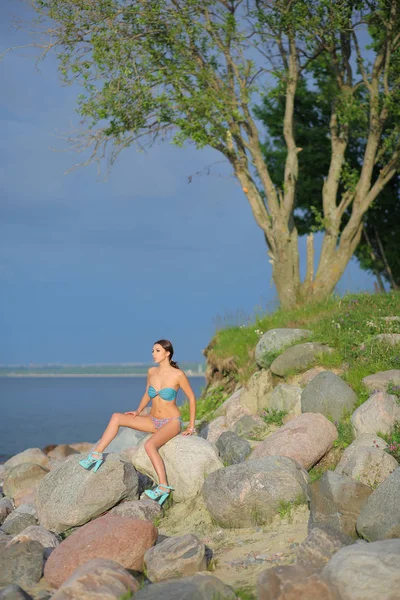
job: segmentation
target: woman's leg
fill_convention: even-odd
[[[158,449],[175,436],[179,434],[180,430],[180,419],[174,419],[165,424],[152,435],[145,443],[145,449],[153,465],[158,477],[159,484],[168,484],[164,463],[158,451]]]
[[[114,413],[111,418],[110,421],[101,438],[94,448],[93,452],[102,453],[105,448],[110,444],[117,434],[120,426],[128,427],[140,431],[151,433],[156,432],[152,419],[148,416],[138,416],[126,415],[123,413]]]

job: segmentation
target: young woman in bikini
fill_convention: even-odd
[[[152,354],[154,361],[160,366],[150,368],[148,372],[146,392],[142,398],[137,410],[124,413],[114,413],[100,440],[86,459],[79,461],[81,466],[89,470],[93,465],[96,472],[104,460],[102,452],[116,436],[120,426],[129,427],[133,429],[154,434],[145,443],[145,449],[157,474],[159,483],[155,490],[145,490],[146,495],[162,504],[173,488],[168,485],[164,463],[158,451],[161,446],[180,433],[182,422],[179,410],[176,404],[176,398],[179,387],[183,390],[189,401],[190,416],[189,427],[181,434],[185,436],[195,434],[195,412],[196,406],[195,395],[185,374],[172,359],[174,350],[172,344],[167,340],[159,340],[153,346]],[[145,416],[139,415],[152,399],[152,408],[150,414]]]

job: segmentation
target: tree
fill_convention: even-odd
[[[128,145],[170,138],[179,146],[190,140],[199,148],[210,146],[223,154],[229,162],[247,197],[257,224],[264,233],[278,294],[283,308],[327,296],[334,288],[361,239],[364,215],[399,168],[400,140],[400,12],[397,0],[183,0],[30,0],[38,15],[37,27],[42,33],[41,45],[45,54],[52,49],[57,50],[61,74],[65,80],[78,82],[84,87],[78,101],[79,112],[89,122],[89,128],[77,142],[77,150],[92,149],[91,160],[104,156],[111,145],[110,161]],[[330,139],[330,161],[321,190],[324,236],[318,269],[314,275],[314,251],[312,234],[308,237],[307,274],[301,283],[299,272],[298,233],[294,219],[301,147],[296,143],[293,125],[297,88],[301,77],[313,69],[314,60],[322,56],[332,67],[334,78],[327,81],[326,93],[330,98],[330,117],[326,132]],[[279,82],[285,96],[285,111],[282,126],[286,147],[282,182],[274,182],[261,150],[260,135],[252,110],[255,96],[267,90],[273,78]],[[366,142],[362,162],[358,169],[350,169],[347,160],[349,134],[355,128],[363,129]],[[367,60],[360,35],[367,31],[371,39],[372,63]],[[379,175],[374,179],[374,166],[382,163]],[[386,128],[389,121],[394,124],[391,132]],[[342,223],[347,212],[349,217],[343,228]],[[345,188],[339,193],[340,182]]]
[[[323,175],[329,170],[330,154],[330,141],[326,134],[330,117],[330,105],[329,98],[324,92],[324,85],[328,79],[334,76],[329,64],[324,64],[320,61],[315,61],[313,68],[313,90],[303,76],[299,81],[293,119],[293,128],[296,141],[303,149],[299,156],[299,170],[301,174],[296,189],[296,208],[294,214],[295,224],[300,236],[322,228],[322,200],[320,192],[323,185]],[[385,291],[383,277],[393,290],[400,287],[400,255],[398,251],[398,242],[400,235],[400,174],[396,174],[380,193],[378,201],[372,204],[365,216],[361,241],[354,252],[362,268],[376,275],[379,291]],[[282,181],[284,174],[284,164],[286,153],[285,141],[280,125],[283,121],[285,110],[285,96],[279,86],[265,95],[261,105],[255,108],[255,114],[266,127],[267,137],[262,146],[264,158],[274,181]],[[351,170],[358,170],[361,164],[366,142],[360,131],[352,130],[349,134],[347,161]],[[382,165],[376,164],[374,168],[374,180],[378,177]],[[339,186],[339,195],[346,192],[342,181]],[[347,210],[342,225],[342,230],[350,216]]]

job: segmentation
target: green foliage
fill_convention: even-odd
[[[120,596],[119,596],[118,600],[131,600],[134,598],[134,594],[133,592],[128,590],[128,591],[123,594]]]
[[[396,422],[393,429],[392,433],[386,436],[385,435],[385,440],[388,444],[388,446],[385,450],[392,456],[396,459],[400,465],[400,422]],[[384,437],[381,434],[380,437]]]
[[[335,465],[330,465],[326,466],[316,466],[311,469],[308,474],[309,474],[309,480],[310,484],[312,484],[316,481],[320,479],[324,473],[328,470],[335,470]]]
[[[335,423],[338,433],[338,438],[335,440],[334,445],[335,448],[345,449],[347,447],[353,442],[354,438],[354,432],[351,424],[348,420],[346,421],[342,421]]]
[[[226,400],[228,396],[225,391],[223,386],[217,386],[210,389],[205,396],[199,399],[196,404],[196,419],[202,419],[208,415],[221,405]],[[185,403],[180,409],[183,421],[189,420],[190,411],[189,410],[189,404]]]
[[[243,588],[239,588],[234,590],[237,599],[242,600],[256,600],[256,596],[255,592]]]
[[[388,384],[387,389],[387,393],[388,393],[395,396],[397,403],[400,404],[400,385],[396,385],[393,381],[390,381]]]
[[[305,503],[305,499],[303,495],[299,495],[294,501],[290,501],[282,500],[279,501],[278,513],[281,519],[287,518],[291,523],[293,519],[293,509],[296,507],[301,505]]]
[[[274,424],[279,426],[283,426],[283,418],[287,415],[287,411],[283,410],[280,410],[272,408],[269,408],[264,410],[261,416],[267,424]]]
[[[360,404],[368,398],[368,391],[362,383],[364,377],[374,372],[400,368],[400,352],[397,348],[384,343],[380,343],[373,339],[377,333],[400,333],[400,322],[394,321],[386,322],[383,317],[400,314],[400,292],[393,292],[386,294],[354,294],[339,298],[333,295],[324,301],[317,304],[312,304],[288,311],[278,310],[273,313],[258,316],[255,323],[241,327],[229,328],[217,332],[212,342],[212,352],[221,359],[233,356],[233,349],[241,346],[240,356],[236,357],[236,373],[243,383],[257,370],[254,361],[254,350],[257,340],[250,333],[257,329],[265,332],[270,329],[282,327],[299,327],[313,330],[312,341],[330,344],[334,349],[334,354],[323,354],[318,362],[323,366],[330,368],[346,366],[343,378],[353,389],[358,396]]]

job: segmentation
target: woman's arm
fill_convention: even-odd
[[[195,433],[195,426],[196,406],[196,402],[195,395],[185,374],[182,370],[179,377],[179,384],[181,388],[187,397],[189,401],[189,409],[190,415],[189,422],[189,426],[182,435],[190,435]]]
[[[149,382],[150,368],[147,375],[146,390],[142,398],[138,407],[135,411],[128,411],[124,414],[129,414],[133,416],[136,416],[140,414],[142,410],[146,407],[150,400],[148,393]]]

